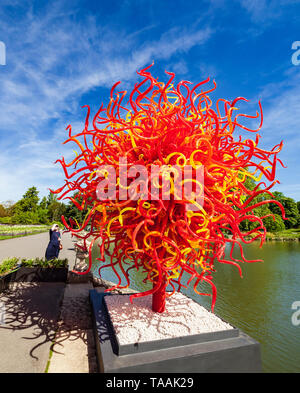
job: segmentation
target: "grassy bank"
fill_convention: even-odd
[[[269,240],[299,240],[300,238],[300,228],[291,228],[293,229],[289,229],[282,231],[274,233],[267,232],[267,234],[266,238]]]
[[[0,225],[0,240],[12,239],[13,238],[27,236],[35,234],[42,233],[48,231],[48,226],[44,225]]]
[[[296,241],[300,241],[300,228],[291,228],[293,229],[289,229],[278,232],[273,233],[269,232],[266,233],[266,240],[269,241],[273,241],[271,240],[278,241],[289,241],[287,240]],[[250,239],[256,236],[258,234],[254,232],[251,236],[247,236],[246,239]],[[261,239],[257,239],[258,241]]]
[[[0,240],[5,240],[21,237],[29,236],[41,233],[43,233],[46,231],[40,231],[42,232],[37,232],[24,234],[14,235],[6,235],[4,236],[0,235]]]

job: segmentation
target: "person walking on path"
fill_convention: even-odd
[[[52,226],[53,227],[49,230],[50,240],[46,250],[45,256],[48,261],[58,257],[59,253],[62,248],[61,237],[61,235],[59,231],[59,226],[56,224]]]

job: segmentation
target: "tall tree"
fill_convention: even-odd
[[[35,212],[37,209],[39,201],[38,192],[37,188],[33,186],[34,187],[29,188],[23,196],[21,200],[17,202],[16,207],[17,210],[23,212]]]
[[[57,196],[54,194],[50,192],[49,193],[47,197],[47,207],[49,207],[53,202],[57,202]]]
[[[49,219],[51,222],[55,221],[59,221],[61,220],[61,216],[65,214],[66,210],[66,206],[64,204],[57,201],[53,201],[48,207],[48,215]]]
[[[285,214],[288,219],[284,221],[285,227],[288,228],[292,228],[297,226],[298,225],[299,217],[299,213],[298,209],[297,204],[294,200],[294,199],[284,196],[284,193],[275,191],[273,194],[276,200],[278,200],[283,206],[285,210]],[[280,215],[281,213],[279,207],[275,204],[271,204],[270,203],[269,208],[272,212],[272,213]]]
[[[39,207],[42,209],[47,209],[47,198],[45,197],[43,197],[40,203]]]

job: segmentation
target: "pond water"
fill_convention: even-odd
[[[296,301],[300,302],[300,242],[277,242],[273,241],[265,243],[261,249],[257,241],[244,247],[245,257],[249,259],[263,259],[264,263],[242,263],[243,278],[240,278],[238,271],[234,266],[217,263],[214,275],[214,282],[218,291],[215,313],[222,318],[245,332],[261,343],[263,370],[267,372],[300,372],[300,325],[296,326],[292,323],[292,315],[296,311],[292,309],[292,304]],[[142,283],[143,275],[131,269],[131,288],[141,291],[149,289],[149,285]],[[210,310],[210,297],[196,295],[191,287],[187,289],[182,289],[183,293]],[[102,277],[107,280],[116,282],[116,277],[111,269],[102,269]],[[98,255],[98,249],[96,246],[93,250],[93,274],[98,275],[99,262],[95,259]],[[203,291],[210,292],[210,286],[204,283],[202,287]],[[121,282],[125,284],[125,280]]]

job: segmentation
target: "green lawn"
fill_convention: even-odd
[[[12,238],[26,236],[40,233],[48,231],[49,227],[45,225],[0,225],[0,240],[10,239]]]

